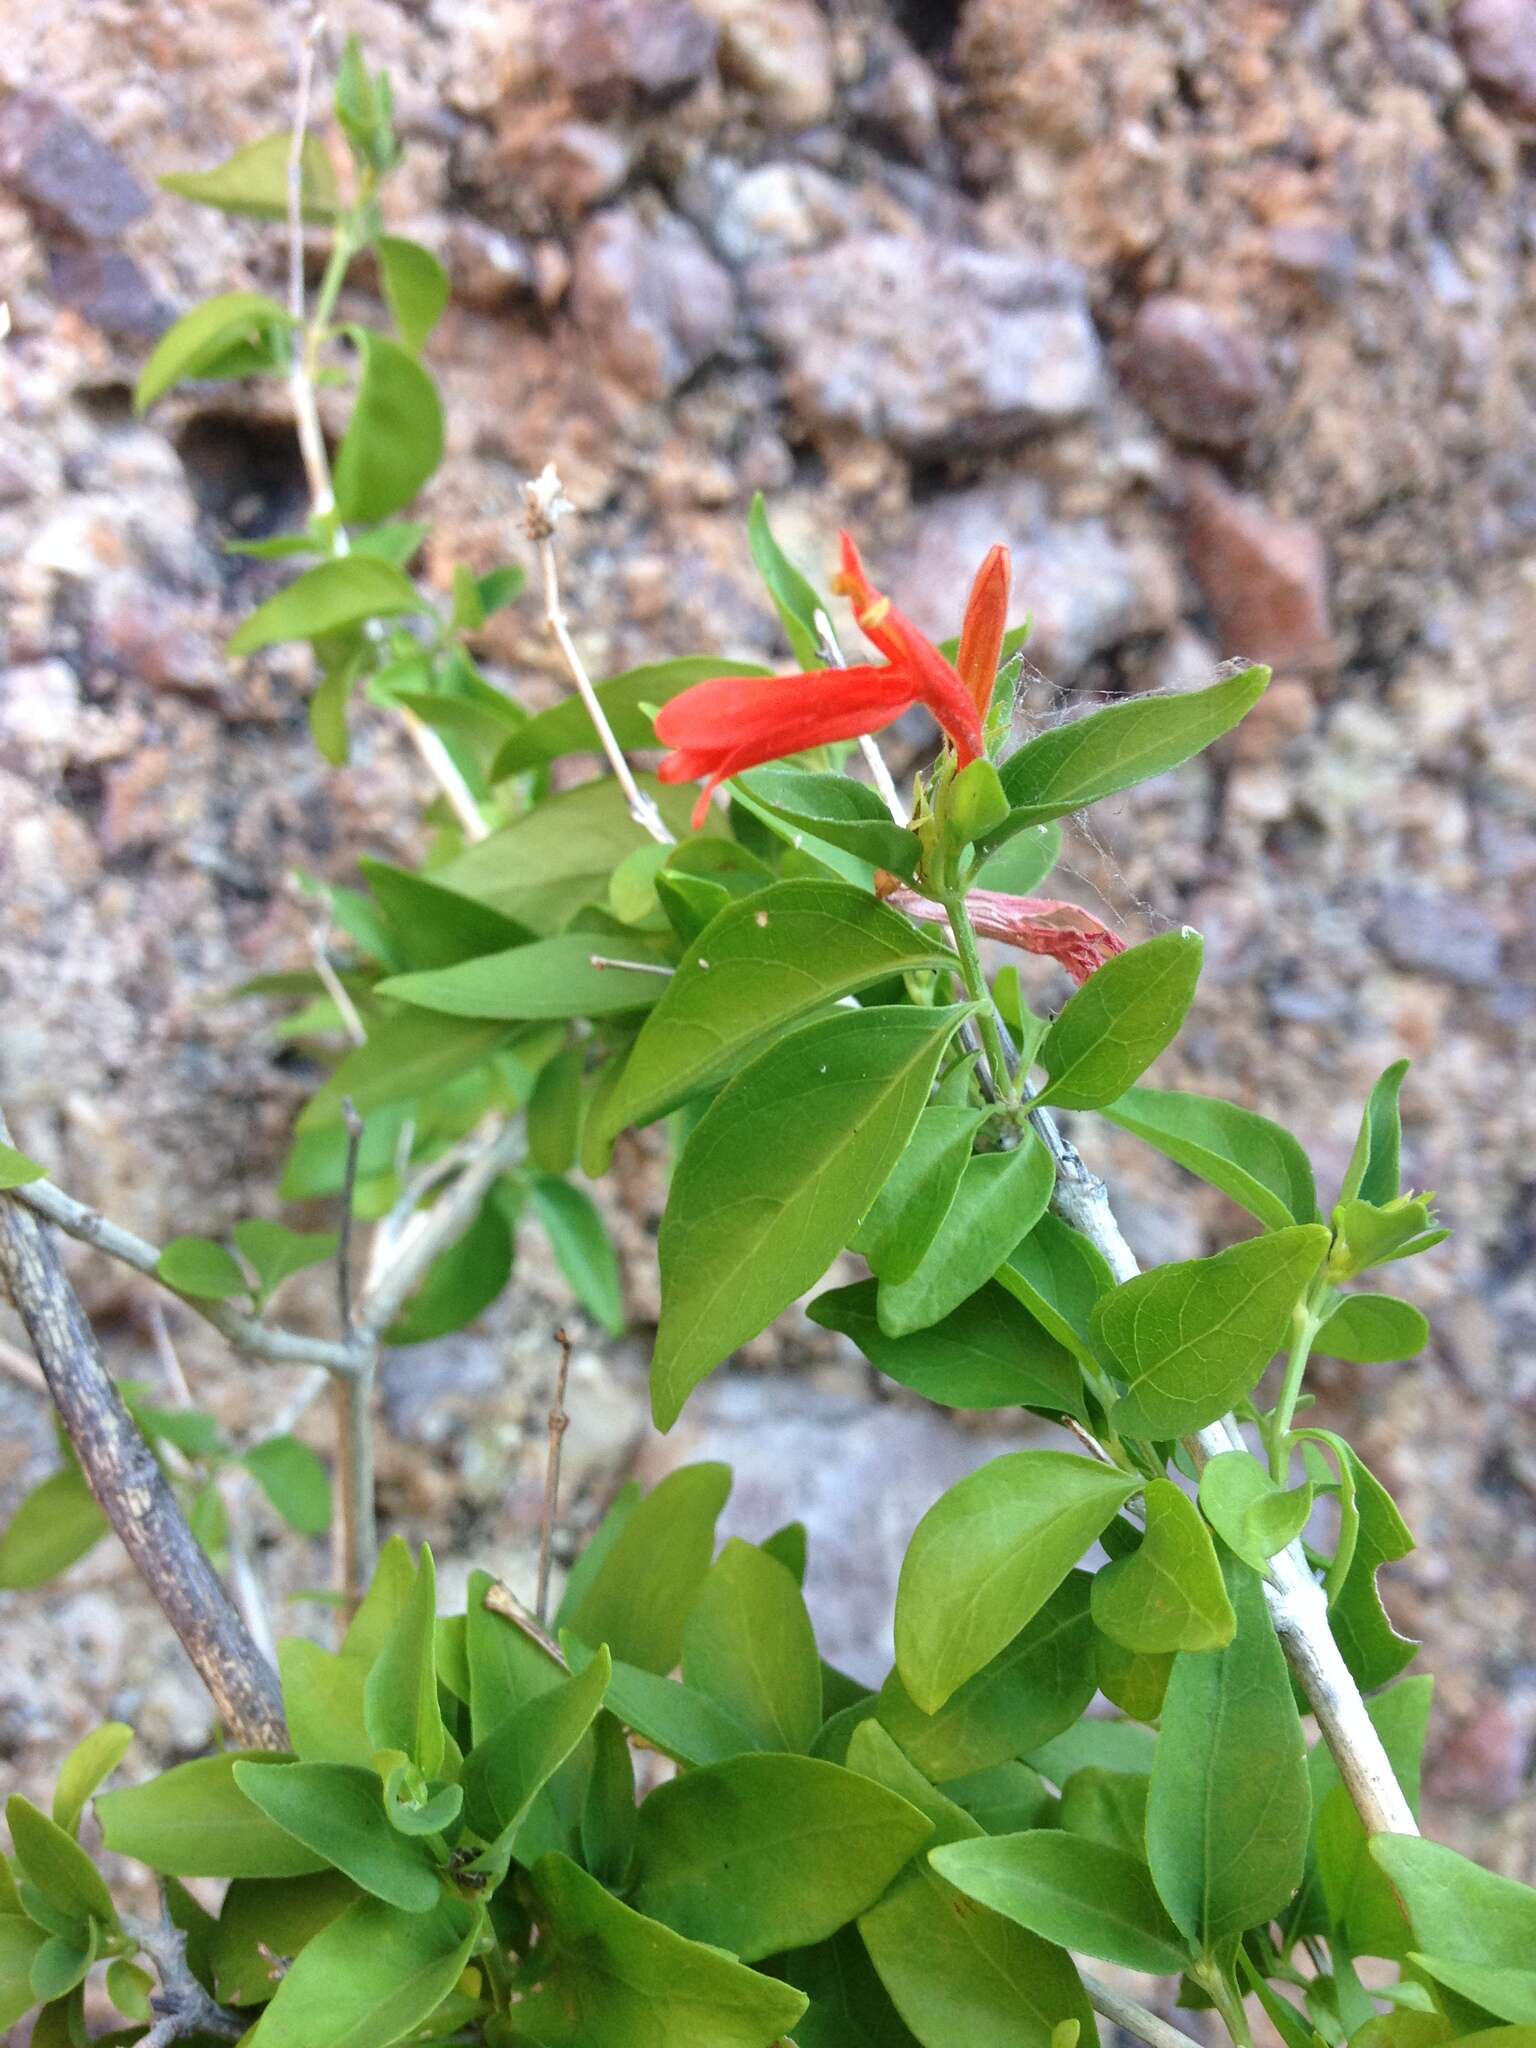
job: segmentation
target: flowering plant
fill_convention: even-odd
[[[559,600],[554,474],[528,487],[528,538],[577,695],[533,717],[479,668],[472,645],[521,574],[456,570],[449,594],[412,579],[422,529],[398,520],[441,456],[441,412],[421,355],[448,288],[429,252],[382,232],[378,194],[398,158],[388,86],[349,47],[335,101],[353,167],[347,196],[299,124],[175,189],[232,212],[288,214],[295,296],[234,295],[186,316],[145,367],[144,405],[186,378],[283,377],[311,479],[311,518],[261,552],[306,563],[235,632],[231,654],[309,643],[315,739],[340,760],[356,715],[402,719],[437,785],[422,869],[361,863],[367,893],[334,890],[308,966],[255,987],[300,1002],[289,1031],[327,1072],[295,1130],[283,1197],[337,1204],[332,1234],[249,1218],[226,1244],[189,1236],[160,1251],[74,1202],[23,1152],[0,1145],[0,1269],[32,1336],[67,1437],[66,1462],[0,1538],[0,1584],[36,1587],[115,1527],[207,1680],[223,1730],[204,1757],[105,1792],[133,1733],[109,1723],[67,1759],[49,1814],[16,1795],[0,1877],[0,2026],[38,2007],[33,2043],[84,2042],[100,1989],[132,2042],[247,2040],[256,2048],[384,2048],[399,2040],[720,2048],[1074,2048],[1106,2017],[1158,2048],[1189,2038],[1103,1971],[1150,1974],[1248,2044],[1254,2003],[1287,2046],[1523,2048],[1536,2017],[1536,1894],[1419,1839],[1413,1811],[1430,1695],[1376,1585],[1412,1538],[1357,1451],[1306,1413],[1309,1358],[1398,1361],[1426,1341],[1418,1311],[1357,1281],[1440,1241],[1429,1200],[1401,1187],[1398,1065],[1372,1091],[1343,1185],[1321,1200],[1302,1144],[1246,1107],[1145,1083],[1198,997],[1201,938],[1176,928],[1131,946],[1080,906],[1034,894],[1056,863],[1063,817],[1188,761],[1252,709],[1268,675],[1249,667],[1187,694],[1131,698],[1015,744],[1007,552],[982,563],[953,650],[937,647],[874,588],[845,535],[836,582],[882,663],[845,667],[823,602],[754,507],[749,539],[801,672],[676,659],[592,685]],[[589,1318],[622,1327],[618,1264],[589,1194],[624,1134],[648,1127],[671,1156],[651,1394],[665,1430],[700,1382],[853,1254],[863,1275],[817,1294],[808,1311],[896,1384],[954,1410],[1027,1412],[1063,1438],[992,1459],[932,1501],[901,1565],[892,1669],[872,1687],[823,1661],[803,1593],[805,1531],[715,1545],[730,1474],[702,1464],[619,1494],[547,1614],[563,1412],[556,1402],[538,1587],[471,1574],[463,1613],[440,1613],[432,1552],[374,1540],[370,1400],[380,1351],[469,1325],[507,1282],[518,1215],[536,1217]],[[330,1520],[329,1476],[284,1427],[241,1452],[204,1415],[165,1412],[109,1380],[43,1226],[50,1222],[151,1276],[257,1362],[314,1368],[336,1388],[337,1643],[291,1639],[271,1662],[227,1490],[250,1473],[303,1535]],[[1141,1273],[1062,1113],[1107,1120],[1222,1192],[1252,1228],[1222,1251]],[[350,327],[351,414],[332,467],[314,394],[333,363],[338,294],[369,251],[393,328]],[[869,738],[914,703],[933,713],[944,745],[904,801]],[[302,1266],[335,1261],[339,1329],[330,1337],[278,1324],[269,1297]],[[98,1846],[157,1873],[164,1918],[133,1919],[100,1872]],[[335,238],[316,301],[306,305],[301,236],[312,220]],[[1055,962],[1030,972],[988,974],[982,939]],[[595,756],[598,773],[554,789],[549,766]],[[354,1289],[354,1234],[374,1225]]]

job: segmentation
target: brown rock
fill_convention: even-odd
[[[1322,666],[1332,658],[1326,556],[1321,536],[1307,523],[1274,517],[1257,499],[1235,493],[1207,464],[1187,465],[1184,540],[1190,564],[1216,620],[1224,654],[1293,667]]]
[[[827,118],[833,108],[834,80],[831,31],[824,13],[809,0],[700,0],[720,31],[719,62],[724,78],[751,94],[767,121],[790,128],[808,127]]]
[[[444,239],[444,256],[455,298],[464,304],[485,311],[497,311],[518,300],[535,297],[537,289],[534,257],[527,244],[469,216],[454,218]]]
[[[52,224],[88,238],[113,238],[148,212],[152,201],[122,160],[60,103],[38,95],[12,93],[0,101],[0,184],[11,187],[26,204]]]
[[[583,230],[575,249],[571,307],[578,325],[589,337],[602,368],[645,398],[658,399],[669,393],[730,338],[736,320],[735,292],[728,274],[716,263],[695,231],[675,215],[663,215],[649,224],[632,211],[613,209],[594,217]]]
[[[539,19],[542,55],[550,69],[588,112],[610,113],[635,98],[663,103],[688,91],[710,67],[715,51],[718,30],[692,0],[545,0]]]
[[[1137,312],[1128,340],[1128,364],[1133,383],[1151,415],[1175,438],[1214,448],[1233,448],[1243,444],[1273,390],[1262,354],[1251,336],[1199,300],[1163,293],[1146,301]]]
[[[1463,0],[1452,21],[1454,37],[1466,67],[1477,87],[1498,111],[1520,121],[1536,123],[1536,0]]]
[[[496,159],[521,196],[530,194],[554,219],[572,224],[618,190],[629,173],[631,150],[619,133],[582,120],[550,119],[540,110],[522,116],[497,135]]]
[[[752,267],[746,282],[757,325],[782,358],[792,400],[811,426],[850,428],[918,454],[1003,446],[1087,414],[1100,398],[1102,357],[1075,267],[1018,255],[951,246],[931,238],[876,234],[802,257]]]

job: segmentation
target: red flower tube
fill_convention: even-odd
[[[692,817],[695,831],[702,826],[714,789],[741,770],[830,742],[854,738],[890,723],[909,707],[918,694],[906,669],[895,665],[828,670],[768,678],[721,678],[704,680],[675,697],[659,711],[655,723],[658,738],[672,750],[657,770],[662,782],[675,783],[704,777],[704,786]]]
[[[952,740],[962,769],[984,752],[984,735],[975,702],[956,671],[939,650],[919,629],[870,583],[852,537],[840,532],[841,565],[832,587],[853,600],[857,622],[868,639],[895,665],[906,666],[914,681],[914,696],[924,703]]]
[[[1011,582],[1011,566],[1008,548],[998,543],[988,553],[975,577],[965,612],[955,666],[961,681],[970,695],[980,717],[985,718],[993,695],[1004,637]]]
[[[862,666],[767,678],[706,678],[670,701],[656,716],[656,735],[670,750],[657,772],[669,784],[701,778],[705,785],[693,815],[694,829],[700,829],[713,790],[741,770],[827,743],[866,735],[895,720],[915,701],[921,701],[944,728],[963,768],[985,750],[981,719],[972,694],[938,648],[871,586],[850,536],[840,535],[842,568],[833,585],[854,598],[860,629],[889,660],[886,667]],[[1006,554],[1002,598],[995,600],[995,571],[988,588],[991,611],[1006,603]]]

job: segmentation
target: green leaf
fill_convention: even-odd
[[[1379,1206],[1362,1200],[1340,1201],[1332,1215],[1337,1240],[1329,1268],[1336,1277],[1347,1278],[1376,1266],[1414,1256],[1442,1242],[1450,1232],[1434,1227],[1433,1196],[1404,1195]]]
[[[231,215],[281,222],[289,219],[289,189],[292,137],[282,132],[245,146],[212,171],[163,174],[157,181],[164,190]],[[317,135],[306,135],[301,156],[301,207],[303,220],[313,225],[334,219],[339,201],[334,173],[324,145]]]
[[[12,2026],[31,2010],[36,2002],[31,1988],[30,1973],[35,1957],[50,1938],[42,1928],[21,1916],[0,1915],[0,2029]]]
[[[336,1763],[237,1764],[234,1777],[241,1791],[287,1834],[371,1894],[410,1913],[428,1912],[442,1895],[441,1881],[425,1847],[394,1830],[387,1817],[377,1772]]]
[[[1152,1480],[1145,1492],[1146,1527],[1140,1545],[1132,1554],[1106,1564],[1094,1577],[1092,1603],[1093,1622],[1112,1640],[1136,1653],[1150,1655],[1219,1649],[1232,1640],[1236,1624],[1212,1540],[1192,1501],[1170,1480]]]
[[[92,1860],[69,1832],[17,1793],[7,1800],[6,1817],[20,1874],[35,1887],[48,1904],[73,1920],[96,1919],[111,1929],[117,1926],[117,1912],[105,1883]]]
[[[901,1569],[895,1617],[896,1664],[908,1693],[924,1712],[934,1713],[1029,1622],[1116,1513],[1142,1485],[1137,1479],[1064,1452],[1026,1451],[998,1457],[950,1489],[920,1521]]]
[[[1363,1691],[1373,1692],[1399,1674],[1412,1659],[1418,1644],[1400,1634],[1393,1626],[1381,1602],[1375,1575],[1384,1564],[1397,1562],[1414,1550],[1414,1540],[1388,1492],[1347,1445],[1343,1448],[1352,1476],[1358,1532],[1349,1564],[1338,1587],[1330,1587],[1329,1622],[1350,1671]]]
[[[44,2005],[66,1998],[88,1975],[96,1960],[100,1941],[100,1931],[95,1921],[88,1921],[78,1933],[54,1935],[38,1949],[32,1961],[30,1980],[33,1997]]]
[[[827,666],[815,620],[817,610],[826,611],[825,601],[783,552],[770,529],[763,493],[755,492],[748,518],[748,538],[753,560],[774,603],[795,658],[803,670],[816,670]]]
[[[1201,1510],[1228,1548],[1254,1569],[1263,1573],[1270,1558],[1293,1542],[1305,1527],[1313,1505],[1310,1483],[1288,1493],[1275,1484],[1261,1464],[1246,1451],[1233,1450],[1213,1457],[1201,1471],[1199,1493]]]
[[[554,934],[584,905],[605,898],[612,869],[646,839],[613,777],[601,778],[554,796],[434,871],[434,881],[487,904],[542,934]],[[651,776],[640,776],[637,785],[657,804],[664,821],[677,836],[687,836],[694,792],[688,787],[660,785]]]
[[[297,1129],[302,1133],[341,1123],[343,1100],[350,1096],[359,1115],[367,1118],[376,1110],[431,1094],[488,1061],[513,1035],[510,1027],[498,1021],[458,1021],[418,1011],[382,1018],[372,1027],[367,1042],[348,1053],[298,1118]]]
[[[390,618],[419,613],[426,608],[409,578],[399,569],[382,560],[355,553],[344,558],[323,562],[306,572],[256,610],[230,639],[228,653],[241,656],[284,641],[316,640],[357,626],[371,618]]]
[[[1399,1362],[1416,1356],[1429,1341],[1429,1324],[1420,1311],[1408,1303],[1386,1294],[1362,1293],[1346,1297],[1325,1321],[1313,1342],[1313,1354],[1361,1364]]]
[[[749,1735],[755,1748],[791,1752],[808,1751],[823,1721],[822,1677],[813,1628],[797,1581],[785,1566],[759,1548],[734,1539],[728,1542],[706,1579],[684,1629],[682,1666],[684,1682],[722,1707]]]
[[[948,1214],[971,1156],[973,1140],[987,1118],[987,1110],[940,1101],[923,1109],[909,1142],[861,1224],[851,1246],[866,1258],[874,1274],[893,1285],[910,1277]]]
[[[363,1717],[363,1690],[371,1659],[360,1655],[338,1655],[302,1638],[285,1638],[277,1648],[287,1722],[294,1751],[302,1761],[370,1765],[374,1754]]]
[[[1237,724],[1263,693],[1270,679],[1270,670],[1256,666],[1194,693],[1138,696],[1042,734],[1015,752],[1001,769],[1004,787],[1020,825],[1065,816],[1105,797],[1178,766]]]
[[[1144,1653],[1127,1650],[1102,1632],[1097,1635],[1094,1644],[1095,1668],[1099,1688],[1110,1702],[1131,1719],[1153,1723],[1160,1716],[1173,1661],[1173,1653]]]
[[[655,965],[666,962],[667,944],[636,933],[610,939],[594,932],[570,932],[444,967],[392,977],[378,984],[378,994],[430,1010],[460,1017],[517,1020],[596,1016],[653,1007],[668,986],[666,977],[648,971],[593,964],[595,955]]]
[[[1174,1923],[1206,1952],[1283,1911],[1302,1880],[1310,1820],[1310,1797],[1304,1744],[1283,1652],[1269,1622],[1259,1577],[1230,1555],[1222,1561],[1227,1590],[1236,1618],[1236,1634],[1226,1649],[1178,1655],[1165,1701],[1148,1798],[1147,1849],[1154,1883]]]
[[[631,1887],[635,1907],[690,1937],[719,1945],[749,1961],[825,1938],[877,1899],[930,1831],[929,1822],[906,1801],[857,1773],[806,1756],[744,1755],[725,1763],[687,1773],[652,1792],[640,1809]]]
[[[671,1428],[691,1390],[732,1350],[758,1333],[820,1278],[863,1216],[899,1156],[926,1099],[945,1046],[967,1010],[892,1007],[845,1011],[802,1027],[769,1048],[727,1086],[694,1129],[675,1173],[659,1236],[662,1308],[652,1368],[652,1408],[659,1428]]]
[[[154,2017],[148,1998],[157,1983],[152,1973],[120,1958],[108,1966],[105,1982],[108,1995],[118,2012],[131,2019],[148,2026]]]
[[[1320,1225],[1294,1226],[1238,1244],[1212,1257],[1170,1264],[1126,1282],[1099,1304],[1092,1325],[1100,1348],[1128,1389],[1113,1411],[1113,1425],[1120,1434],[1155,1440],[1183,1435],[1218,1420],[1238,1397],[1253,1390],[1288,1331],[1293,1309],[1328,1249],[1329,1233]]]
[[[954,1199],[910,1276],[894,1284],[882,1276],[876,1301],[880,1325],[888,1336],[901,1337],[940,1321],[991,1279],[1015,1245],[1028,1233],[1047,1209],[1056,1178],[1051,1153],[1032,1130],[1026,1130],[1013,1151],[977,1154],[966,1162]]]
[[[1037,1100],[1064,1108],[1095,1109],[1117,1100],[1175,1037],[1192,1002],[1203,956],[1203,942],[1196,932],[1165,933],[1105,962],[1068,1002],[1052,1023],[1036,1056],[1048,1079]]]
[[[324,1861],[293,1840],[244,1795],[234,1778],[235,1765],[248,1758],[235,1750],[177,1766],[145,1784],[97,1795],[95,1805],[106,1849],[135,1858],[159,1872],[177,1876],[261,1877],[284,1878],[305,1875],[324,1867]],[[256,1752],[247,1759],[254,1764],[272,1764],[271,1753]]]
[[[600,1710],[611,1679],[612,1665],[605,1647],[600,1647],[588,1665],[579,1673],[520,1706],[465,1758],[463,1776],[465,1811],[472,1827],[491,1844],[476,1866],[499,1873],[517,1849],[517,1834],[543,1788],[579,1746]]]
[[[411,1595],[391,1630],[368,1677],[364,1691],[365,1723],[375,1748],[401,1750],[429,1779],[441,1773],[445,1749],[445,1733],[437,1689],[435,1651],[436,1590],[435,1566],[430,1548],[423,1545]]]
[[[646,1122],[724,1079],[751,1046],[840,998],[906,972],[939,965],[952,957],[935,940],[861,890],[835,880],[793,880],[770,887],[725,908],[691,945],[636,1041],[605,1119],[610,1130]]]
[[[358,865],[385,918],[405,964],[413,969],[449,966],[480,955],[505,951],[528,941],[533,935],[496,911],[413,871],[365,857]]]
[[[608,1887],[619,1891],[626,1885],[632,1856],[637,1811],[634,1762],[625,1728],[612,1712],[600,1712],[593,1726],[593,1764],[581,1825],[581,1858],[583,1866]]]
[[[684,1467],[666,1477],[628,1516],[593,1581],[569,1611],[562,1607],[560,1623],[587,1644],[606,1643],[614,1657],[661,1674],[675,1668],[682,1651],[684,1626],[711,1564],[715,1524],[731,1488],[731,1473],[725,1465],[706,1463]]]
[[[85,1806],[108,1776],[118,1767],[134,1739],[133,1730],[122,1722],[108,1722],[93,1730],[72,1750],[61,1765],[52,1800],[52,1819],[57,1826],[72,1836],[78,1834],[78,1824]]]
[[[767,676],[773,672],[757,664],[728,661],[716,656],[698,656],[645,666],[625,672],[597,685],[596,696],[617,741],[624,750],[653,747],[656,743],[649,706],[658,708],[700,681],[723,676]],[[598,752],[602,749],[594,726],[580,698],[574,695],[535,716],[509,737],[492,767],[492,779],[496,782],[575,752]]]
[[[1028,1754],[1027,1761],[1044,1776],[1066,1790],[1076,1773],[1089,1769],[1144,1777],[1151,1771],[1156,1742],[1151,1730],[1123,1720],[1086,1718],[1049,1743]]]
[[[481,1923],[480,1910],[446,1896],[428,1913],[407,1913],[369,1897],[360,1900],[309,1940],[289,1967],[250,2038],[251,2048],[385,2048],[413,2033],[437,2009],[457,1981],[470,1957]]]
[[[451,288],[448,274],[435,256],[416,241],[393,236],[379,236],[373,244],[382,288],[403,347],[413,355],[417,355],[447,306]]]
[[[0,1144],[0,1191],[10,1190],[46,1177],[46,1168],[9,1145]]]
[[[371,523],[390,517],[408,505],[442,461],[444,419],[435,383],[409,350],[355,325],[347,330],[361,356],[361,375],[354,407],[334,464],[334,485],[338,515],[345,522]]]
[[[29,1590],[47,1583],[87,1553],[108,1531],[110,1526],[77,1465],[71,1462],[27,1495],[0,1537],[0,1590]]]
[[[283,1282],[293,1274],[333,1259],[339,1240],[334,1232],[302,1233],[264,1219],[254,1218],[237,1221],[232,1232],[237,1248],[258,1276],[258,1305],[263,1305]]]
[[[1022,1762],[1010,1760],[947,1782],[946,1795],[979,1822],[988,1834],[1006,1834],[1053,1823],[1061,1804],[1036,1772]]]
[[[1316,1192],[1310,1163],[1297,1141],[1280,1126],[1248,1110],[1209,1096],[1137,1087],[1100,1110],[1107,1120],[1139,1137],[1237,1202],[1270,1230],[1317,1220]]]
[[[223,2003],[240,2006],[267,2004],[275,1994],[282,1975],[271,1958],[293,1956],[360,1897],[356,1887],[338,1872],[328,1869],[305,1878],[278,1880],[237,1879],[230,1885],[221,1908],[213,1941],[212,1984]]]
[[[583,1309],[611,1336],[621,1336],[625,1326],[619,1265],[613,1244],[596,1206],[582,1190],[557,1175],[539,1173],[530,1177],[529,1186],[534,1209],[554,1251],[557,1264]]]
[[[754,809],[759,809],[795,833],[805,833],[876,867],[887,869],[908,880],[914,876],[921,848],[916,835],[894,821],[884,801],[872,787],[845,775],[774,765],[754,769],[734,780],[737,791],[744,791]]]
[[[1088,1574],[1071,1570],[1019,1634],[930,1715],[914,1704],[898,1672],[891,1672],[873,1708],[877,1719],[924,1775],[938,1783],[980,1772],[1036,1748],[1069,1727],[1086,1708],[1096,1688]]]
[[[226,1300],[250,1293],[249,1284],[238,1261],[222,1246],[208,1239],[184,1235],[173,1240],[161,1252],[155,1269],[157,1277],[178,1292],[195,1297]]]
[[[983,860],[967,880],[967,885],[1013,895],[1034,895],[1060,859],[1062,836],[1060,826],[1052,822],[1025,828],[1010,836],[1006,846]]]
[[[408,1345],[432,1340],[467,1326],[498,1298],[511,1272],[514,1252],[512,1227],[498,1188],[493,1188],[465,1233],[433,1262],[423,1283],[396,1321],[382,1335],[390,1345]]]
[[[1377,1206],[1392,1202],[1400,1192],[1401,1121],[1399,1095],[1411,1062],[1405,1059],[1392,1063],[1379,1077],[1368,1098],[1356,1142],[1340,1191],[1341,1204],[1357,1199]]]
[[[861,1917],[858,1928],[874,1966],[906,2025],[926,2048],[1052,2048],[1058,2025],[1076,2023],[1081,2048],[1098,2048],[1093,2014],[1072,1963],[1062,1951],[985,1906],[965,1900],[920,1853],[880,1902]],[[854,1733],[849,1762],[909,1800],[931,1820],[935,1833],[928,1849],[980,1836],[980,1827],[963,1809],[933,1790],[885,1732],[868,1721]]]
[[[265,1440],[244,1453],[240,1461],[253,1476],[277,1513],[298,1533],[321,1536],[329,1529],[332,1509],[330,1478],[326,1467],[314,1451],[290,1435],[278,1435]]]
[[[1428,1973],[1501,2018],[1516,2023],[1536,2022],[1536,1891],[1509,1878],[1489,1873],[1449,1848],[1412,1837],[1379,1834],[1371,1839],[1370,1852],[1401,1898],[1412,1926],[1415,1950]]]
[[[825,1942],[786,1954],[774,1965],[787,1980],[809,1996],[813,2003],[794,2027],[795,2048],[915,2048],[915,2038],[901,2020],[873,1966],[856,1929],[850,1925]]]
[[[1060,1826],[1074,1834],[1121,1849],[1145,1861],[1145,1827],[1149,1780],[1148,1775],[1094,1765],[1072,1771],[1064,1784],[1058,1816]],[[1128,1723],[1098,1723],[1099,1729],[1128,1729]],[[1138,1731],[1151,1743],[1150,1731]]]
[[[942,842],[956,856],[966,847],[994,832],[1009,817],[1009,804],[996,767],[984,756],[972,762],[957,774],[949,789]]]
[[[1313,1791],[1316,1872],[1332,1927],[1341,1931],[1351,1954],[1386,1956],[1401,1960],[1412,1946],[1408,1923],[1396,1892],[1371,1857],[1366,1829],[1325,1745],[1319,1744],[1308,1759]],[[1366,1703],[1370,1717],[1380,1736],[1394,1773],[1415,1815],[1418,1810],[1422,1759],[1434,1682],[1426,1676],[1404,1681]]]
[[[876,1368],[900,1384],[942,1405],[974,1411],[1022,1406],[1085,1417],[1079,1370],[1071,1355],[999,1285],[990,1282],[940,1321],[907,1337],[890,1337],[881,1329],[876,1312],[877,1283],[873,1280],[825,1293],[808,1306],[811,1321],[848,1336]]]
[[[1094,1245],[1049,1212],[1040,1218],[1031,1232],[1017,1244],[997,1274],[997,1281],[1065,1348],[1091,1367],[1098,1364],[1090,1333],[1092,1314],[1097,1303],[1113,1289],[1115,1282],[1107,1264]]]
[[[1053,1828],[988,1839],[954,1842],[931,1851],[932,1866],[960,1891],[1058,1946],[1069,1946],[1129,1969],[1164,1975],[1180,1973],[1190,1961],[1189,1949],[1161,1904],[1144,1863],[1123,1851]]]
[[[540,1069],[527,1109],[528,1157],[541,1172],[558,1176],[568,1173],[576,1162],[582,1121],[582,1083],[586,1056],[584,1047],[577,1043],[558,1053]]]
[[[723,1762],[758,1747],[752,1736],[712,1699],[679,1682],[628,1663],[615,1662],[605,1704],[612,1717],[663,1754],[690,1768]],[[573,1669],[584,1668],[582,1659],[592,1654],[573,1636],[562,1633]]]
[[[487,1596],[497,1583],[487,1572],[471,1572],[467,1586],[465,1621],[465,1656],[469,1672],[472,1742],[483,1742],[517,1707],[557,1687],[564,1677],[558,1662],[506,1617],[487,1604]]]
[[[806,2008],[802,1992],[747,1969],[719,1949],[684,1939],[621,1902],[563,1855],[544,1856],[533,1871],[534,1915],[542,1935],[532,1959],[537,1973],[534,1987],[505,2015],[513,2033],[551,2048],[698,2048],[775,2048]]]
[[[197,378],[217,365],[233,346],[266,337],[291,325],[290,316],[275,301],[254,292],[235,292],[201,303],[176,322],[160,339],[140,375],[134,397],[134,410],[140,415],[176,383]]]

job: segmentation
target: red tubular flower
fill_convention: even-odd
[[[1011,566],[1008,548],[998,543],[989,551],[974,580],[965,612],[955,666],[959,676],[976,707],[979,716],[984,719],[990,706],[1003,644],[1011,582]]]
[[[704,680],[673,698],[656,716],[656,736],[671,750],[657,769],[661,781],[675,783],[701,778],[705,785],[693,815],[694,829],[701,827],[713,790],[741,770],[824,744],[866,735],[895,720],[915,701],[921,701],[944,728],[963,768],[984,752],[984,737],[976,700],[941,651],[870,585],[851,537],[841,534],[841,568],[833,587],[854,597],[859,626],[889,663],[768,678],[718,678]],[[1002,605],[1006,603],[1006,556],[1005,565]]]
[[[956,671],[939,650],[918,628],[871,585],[853,539],[844,531],[839,535],[841,560],[839,573],[833,578],[833,588],[853,599],[857,622],[867,638],[894,664],[906,666],[914,683],[913,695],[924,703],[952,740],[962,769],[984,752],[984,737],[976,704]]]
[[[1013,896],[977,889],[966,896],[967,910],[976,933],[1033,954],[1054,957],[1080,985],[1109,959],[1125,950],[1124,942],[1091,913],[1063,900]],[[877,879],[878,892],[884,900],[920,920],[949,924],[943,905],[899,884],[896,878],[882,873]]]
[[[906,667],[892,664],[765,678],[720,678],[701,681],[668,702],[654,721],[658,738],[672,750],[658,767],[659,779],[670,784],[704,777],[704,786],[693,814],[693,829],[701,829],[714,789],[739,771],[823,744],[857,737],[890,723],[909,707],[918,695]]]

